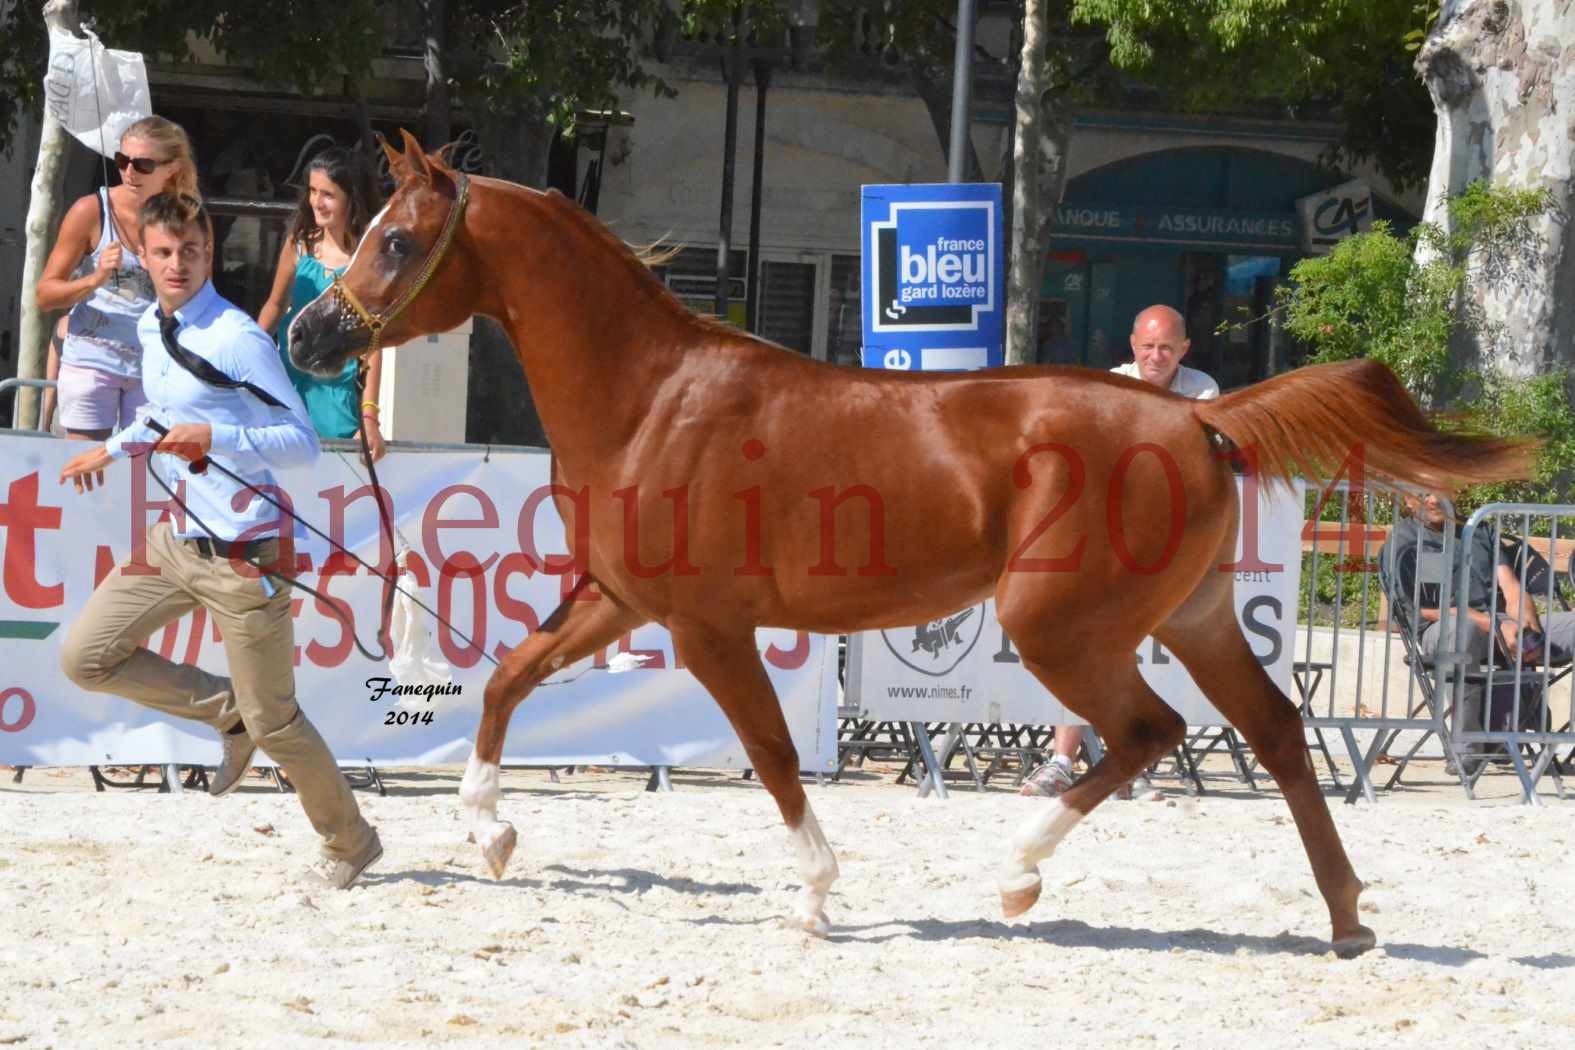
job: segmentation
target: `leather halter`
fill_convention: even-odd
[[[341,308],[340,328],[346,332],[352,331],[357,323],[369,329],[371,336],[366,353],[376,352],[380,347],[383,329],[397,317],[424,289],[444,257],[459,227],[468,198],[469,180],[467,174],[456,172],[457,192],[442,229],[414,282],[386,309],[375,312],[367,310],[338,274],[332,277],[331,290],[336,302]]]

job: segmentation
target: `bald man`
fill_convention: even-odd
[[[1205,400],[1219,397],[1219,386],[1207,374],[1180,364],[1190,348],[1190,341],[1186,336],[1184,319],[1178,311],[1166,305],[1153,305],[1142,311],[1135,318],[1130,340],[1134,361],[1111,369],[1116,373],[1139,379],[1189,398]]]
[[[1140,312],[1135,319],[1130,340],[1135,361],[1113,368],[1113,372],[1139,379],[1189,398],[1204,400],[1217,398],[1220,392],[1217,383],[1204,372],[1183,366],[1179,363],[1191,347],[1186,337],[1184,320],[1179,312],[1165,305],[1153,305]],[[1024,796],[1056,797],[1075,781],[1072,771],[1084,735],[1080,726],[1060,726],[1055,731],[1052,758],[1034,769],[1025,780],[1020,790]],[[1152,800],[1161,797],[1144,774],[1140,774],[1132,783],[1118,792],[1120,798],[1134,797]]]

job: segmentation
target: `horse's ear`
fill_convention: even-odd
[[[419,142],[409,130],[402,127],[400,130],[404,146],[404,159],[410,173],[430,182],[431,176],[431,171],[426,154]]]
[[[396,182],[403,182],[409,176],[410,170],[404,155],[395,149],[381,132],[374,132],[377,141],[388,159],[390,173],[394,178]]]
[[[427,159],[430,171],[430,177],[432,188],[457,195],[458,173],[449,161],[447,154],[453,144],[449,144],[428,155]]]

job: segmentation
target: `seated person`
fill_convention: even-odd
[[[1498,610],[1499,646],[1506,665],[1513,667],[1517,651],[1524,666],[1568,663],[1575,649],[1575,613],[1556,611],[1541,616],[1531,595],[1523,592],[1518,574],[1505,551],[1494,543],[1492,527],[1486,525],[1474,531],[1465,570],[1469,577],[1465,652],[1478,666],[1488,663],[1494,604]],[[1418,557],[1443,556],[1443,528],[1451,509],[1447,499],[1431,492],[1422,498],[1407,492],[1403,497],[1407,515],[1398,521],[1379,555],[1380,571],[1394,604],[1408,611],[1415,603],[1418,622],[1411,622],[1419,652],[1431,657],[1453,646],[1456,626],[1442,623],[1439,584],[1424,577],[1419,594],[1415,573]],[[1481,731],[1483,683],[1468,684],[1459,707],[1465,732]]]

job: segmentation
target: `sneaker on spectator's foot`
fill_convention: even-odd
[[[1074,779],[1070,767],[1062,763],[1053,760],[1037,766],[1025,780],[1020,790],[1020,794],[1031,797],[1056,797],[1072,786]]]
[[[220,733],[222,753],[221,761],[209,782],[209,794],[214,797],[226,795],[235,789],[248,770],[257,747],[247,732],[233,733],[225,731]]]
[[[368,842],[358,853],[346,858],[336,858],[324,857],[308,876],[307,882],[317,885],[328,886],[342,890],[348,889],[357,881],[364,871],[382,857],[383,849],[375,828]]]

